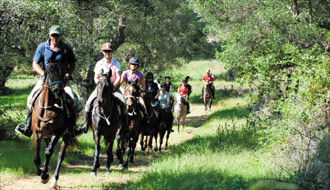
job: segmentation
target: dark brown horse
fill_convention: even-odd
[[[31,128],[33,132],[34,158],[34,162],[36,166],[38,175],[41,175],[41,182],[45,184],[49,181],[50,175],[48,174],[49,166],[49,162],[54,150],[55,146],[62,136],[62,142],[58,158],[57,168],[55,169],[54,178],[51,184],[50,183],[51,188],[56,188],[59,177],[59,173],[61,165],[64,159],[66,147],[68,146],[71,141],[71,136],[68,132],[75,124],[76,117],[75,113],[69,113],[68,107],[64,103],[64,99],[68,98],[64,92],[65,74],[64,65],[59,63],[52,63],[46,71],[44,78],[43,88],[41,89],[41,93],[32,108],[32,119]],[[43,169],[40,169],[41,162],[40,155],[40,148],[42,139],[46,141],[45,160]]]
[[[153,98],[151,98],[146,95],[143,99],[147,108],[148,115],[147,118],[148,118],[146,123],[143,123],[142,131],[140,136],[140,140],[141,150],[144,151],[149,152],[150,149],[152,149],[152,141],[154,136],[156,140],[157,138],[157,136],[159,124],[159,120],[157,115],[156,114],[156,107],[154,104]],[[155,146],[155,151],[157,151],[156,147]]]
[[[172,129],[173,121],[174,118],[170,108],[163,108],[165,109],[160,109],[160,117],[159,115],[160,120],[158,129],[159,143],[159,147],[158,149],[160,153],[162,149],[163,140],[166,133],[166,139],[165,148],[169,147],[168,146],[168,140]],[[157,140],[156,143],[156,147],[155,147],[157,150]]]
[[[210,111],[211,111],[211,107],[213,102],[213,98],[214,98],[212,94],[212,85],[211,83],[207,83],[209,84],[204,85],[203,97],[204,103],[204,110],[206,113],[207,109]]]
[[[129,160],[132,164],[134,161],[134,154],[137,142],[142,129],[142,118],[143,116],[138,104],[139,104],[138,100],[139,94],[139,88],[136,83],[132,83],[134,84],[130,84],[126,85],[124,92],[124,96],[126,100],[127,107],[128,113],[128,120],[129,128],[127,132],[125,134],[125,140],[128,144],[126,151],[126,160],[124,164],[124,168],[128,168],[128,162]]]
[[[103,136],[105,141],[106,147],[107,158],[106,169],[106,174],[110,174],[110,165],[113,161],[113,146],[116,134],[120,126],[119,112],[117,107],[115,103],[115,98],[113,94],[112,95],[113,89],[113,85],[110,80],[111,76],[111,71],[104,74],[102,69],[100,74],[100,78],[98,82],[96,87],[97,93],[97,97],[93,105],[92,114],[92,118],[91,127],[93,131],[93,135],[95,143],[94,161],[92,168],[91,175],[96,175],[97,171],[100,167],[99,158],[100,150],[100,146],[101,136]]]

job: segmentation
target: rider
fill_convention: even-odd
[[[212,94],[213,99],[215,99],[215,88],[213,84],[214,80],[214,76],[210,73],[210,69],[207,69],[206,74],[202,79],[204,82],[204,84],[202,90],[202,97],[200,98],[203,98],[204,94],[204,88],[207,84],[211,84],[211,88]]]
[[[185,79],[187,81],[186,85],[188,89],[187,93],[188,97],[189,100],[189,97],[192,91],[192,88],[190,84],[189,85],[189,81],[190,77],[188,76],[186,76]]]
[[[139,72],[138,69],[139,63],[139,59],[135,57],[131,57],[129,61],[128,66],[129,70],[124,71],[121,76],[120,85],[121,87],[124,82],[125,84],[124,90],[126,86],[126,85],[131,83],[132,84],[136,82],[142,93],[143,92],[144,94],[146,87],[143,73]],[[145,116],[147,116],[146,107],[144,101],[141,96],[140,91],[138,95],[138,100],[140,107],[140,108]]]
[[[145,93],[144,98],[145,102],[156,102],[155,104],[156,106],[158,101],[157,101],[156,97],[159,92],[159,90],[158,86],[154,81],[153,83],[154,77],[153,73],[149,71],[149,72],[146,73],[146,95]],[[150,115],[151,114],[151,110],[149,109],[148,111],[149,106],[147,106],[147,111]]]
[[[170,79],[170,76],[165,76],[165,83],[164,81],[165,89],[168,93],[169,91],[170,97],[170,106],[172,110],[173,102],[174,104],[174,99],[172,95],[171,96],[172,87],[172,83],[170,81],[171,77]]]
[[[191,113],[190,112],[190,108],[189,99],[187,98],[188,94],[188,88],[186,84],[187,84],[187,82],[184,78],[181,82],[181,84],[178,88],[178,91],[177,91],[180,95],[184,97],[185,101],[184,102],[186,103],[187,107],[187,114]]]
[[[27,99],[27,117],[24,123],[20,123],[15,129],[15,131],[28,137],[32,135],[31,125],[32,113],[32,105],[36,97],[37,91],[41,89],[43,85],[43,81],[45,73],[51,63],[58,63],[65,64],[66,68],[65,78],[70,79],[75,68],[76,59],[72,49],[69,45],[62,40],[63,31],[62,27],[58,25],[55,25],[50,28],[49,33],[49,39],[39,45],[34,55],[32,64],[33,70],[41,76],[37,83],[29,95]],[[73,100],[78,113],[84,108],[75,95],[68,80],[67,80],[65,84],[64,90]],[[83,131],[74,127],[73,135],[80,135]],[[24,125],[24,128],[20,128],[20,125]]]
[[[159,93],[156,97],[159,101],[162,114],[161,113],[162,120],[164,120],[166,119],[165,114],[167,112],[172,114],[170,110],[170,102],[171,97],[169,92],[167,91],[166,90],[166,83],[164,82],[161,83],[161,88]],[[171,132],[174,132],[172,128],[171,127]]]
[[[119,90],[121,77],[120,70],[121,72],[120,64],[117,60],[112,57],[113,50],[112,49],[112,44],[109,42],[103,44],[101,48],[101,52],[102,52],[104,57],[100,60],[97,63],[94,69],[94,81],[96,85],[99,80],[100,76],[100,71],[103,69],[104,72],[108,72],[111,71],[112,73],[110,80],[114,87],[114,91],[113,94],[115,97],[115,102],[120,106],[121,112],[121,119],[122,125],[120,129],[125,129],[128,127],[126,103],[124,97],[120,91]],[[92,103],[97,96],[97,90],[95,89],[90,96],[87,101],[85,106],[84,119],[84,124],[83,128],[85,132],[86,134],[91,123],[91,113]],[[118,135],[120,131],[119,129],[118,133]]]

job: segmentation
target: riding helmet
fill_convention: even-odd
[[[135,65],[139,65],[139,59],[135,57],[131,57],[129,61],[130,64]]]
[[[146,78],[152,78],[153,80],[154,76],[153,73],[149,71],[146,73]]]
[[[108,50],[112,50],[112,44],[109,42],[105,43],[104,43],[101,48],[101,51]]]
[[[165,88],[166,87],[166,83],[164,82],[161,83],[161,88]]]
[[[167,78],[171,79],[170,76],[165,76],[164,80],[165,79],[166,81],[166,77]]]

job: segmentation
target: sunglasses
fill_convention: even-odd
[[[57,38],[61,36],[58,34],[51,34],[52,37]]]
[[[103,50],[104,53],[111,53],[113,51],[111,50]]]

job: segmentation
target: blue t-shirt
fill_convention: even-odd
[[[50,40],[47,40],[47,41],[40,44],[37,49],[34,55],[33,60],[40,64],[44,68],[42,69],[47,70],[51,62],[52,63],[62,63],[67,65],[67,67],[71,64],[77,61],[75,57],[72,49],[69,45],[62,41],[60,43],[57,51],[56,52],[52,51],[49,44]]]

